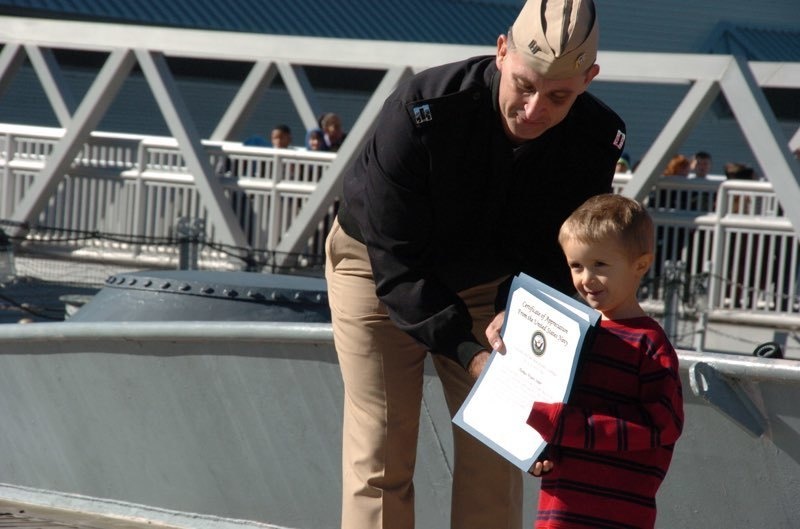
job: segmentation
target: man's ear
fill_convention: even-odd
[[[503,62],[508,52],[508,48],[507,35],[502,34],[498,36],[497,43],[496,63],[496,67],[500,70]]]
[[[586,71],[584,79],[584,90],[586,90],[593,79],[599,74],[600,70],[599,65],[595,63]]]

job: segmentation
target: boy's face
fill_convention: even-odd
[[[645,315],[639,304],[636,295],[641,280],[652,262],[653,255],[649,253],[632,259],[615,238],[608,238],[597,243],[588,244],[572,239],[565,242],[562,247],[570,269],[575,288],[591,307],[601,312],[604,319],[618,320]]]

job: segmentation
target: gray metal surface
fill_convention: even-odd
[[[196,323],[171,332],[177,325],[157,322],[70,323],[0,326],[0,413],[6,423],[0,435],[0,451],[15,457],[0,460],[2,482],[28,488],[36,501],[52,501],[42,490],[97,499],[80,507],[115,512],[119,501],[138,506],[137,515],[161,521],[162,510],[189,514],[173,516],[185,527],[197,527],[195,517],[239,519],[288,527],[316,529],[336,526],[339,509],[340,432],[342,389],[328,324],[285,325],[247,322]],[[417,491],[422,499],[419,517],[424,527],[443,527],[446,507],[449,503],[449,464],[445,453],[448,415],[432,378],[428,376],[424,417]],[[0,486],[0,498],[11,492]]]
[[[326,322],[330,320],[325,279],[320,278],[240,272],[162,270],[117,274],[109,277],[104,288],[88,303],[70,318],[69,322],[110,321],[273,321]]]
[[[339,513],[340,431],[342,388],[329,324],[238,322],[65,322],[0,326],[0,414],[5,420],[0,435],[0,476],[0,498],[107,514],[124,514],[189,528],[261,527],[264,523],[285,527],[316,529],[337,528]],[[790,529],[800,520],[800,507],[794,495],[800,484],[800,394],[800,362],[731,355],[680,351],[686,406],[686,429],[676,448],[672,468],[660,492],[658,529],[713,527]],[[447,527],[452,446],[449,419],[437,378],[427,370],[416,485],[419,528]],[[737,379],[766,420],[765,435],[755,436],[690,389],[689,370],[697,362],[704,362],[722,375]],[[538,481],[526,478],[525,528],[532,525]]]

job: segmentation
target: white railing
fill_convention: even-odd
[[[109,134],[96,132],[82,149],[38,219],[38,224],[61,231],[90,232],[121,234],[138,243],[118,242],[111,243],[101,238],[71,242],[74,247],[99,246],[115,252],[117,259],[121,251],[139,259],[151,254],[177,259],[177,249],[154,243],[175,235],[176,220],[182,217],[207,220],[207,210],[173,138]],[[203,142],[209,161],[217,170],[217,176],[252,248],[269,252],[274,249],[334,159],[334,153],[246,146],[233,142]],[[63,129],[0,125],[0,219],[9,218],[40,170],[57,139],[63,135]],[[328,216],[308,243],[307,254],[320,254],[327,227],[335,214],[337,204],[332,204]],[[209,224],[205,236],[207,241],[216,242],[216,226]],[[210,259],[222,259],[226,254],[207,250],[203,254]],[[43,240],[48,238],[47,230],[38,230],[34,237]]]
[[[783,324],[786,317],[800,318],[798,302],[798,240],[769,183],[761,182],[662,177],[646,199],[657,228],[657,258],[643,285],[642,296],[646,301],[663,302],[674,278],[668,273],[677,262],[685,268],[685,277],[679,276],[678,296],[687,306],[706,305],[712,311],[745,313]],[[92,247],[101,255],[115,255],[127,251],[130,259],[141,260],[156,256],[176,260],[177,249],[155,242],[175,235],[176,219],[182,217],[206,219],[206,209],[173,138],[93,133],[39,218],[40,224],[54,229],[124,235],[140,242],[122,242],[99,238],[69,242],[76,251]],[[335,159],[335,154],[245,146],[234,142],[203,142],[209,159],[253,250],[273,251]],[[54,143],[64,130],[0,125],[0,219],[8,218],[43,164]],[[306,247],[309,255],[322,263],[323,241],[338,204],[334,201]],[[618,193],[631,180],[631,175],[616,175],[614,188]],[[225,260],[225,253],[206,249],[203,255],[208,260]],[[215,241],[215,226],[207,225],[206,241]],[[227,267],[241,265],[241,261],[232,260]]]
[[[791,224],[785,216],[771,185],[766,182],[730,181],[721,186],[718,204],[718,213],[709,225],[716,230],[715,236],[721,243],[716,246],[712,259],[723,274],[721,281],[712,284],[710,300],[712,307],[729,308],[741,308],[763,313],[794,314],[800,313],[798,293],[798,241]]]

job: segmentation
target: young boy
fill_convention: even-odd
[[[590,198],[563,223],[558,236],[577,291],[602,316],[591,348],[583,354],[568,403],[534,403],[528,422],[548,443],[547,460],[536,464],[533,474],[542,476],[535,529],[610,528],[653,528],[656,517],[655,495],[670,466],[674,444],[681,434],[683,422],[683,402],[677,355],[659,324],[646,315],[637,300],[637,288],[653,261],[654,227],[647,211],[637,202],[619,195],[607,194]]]

